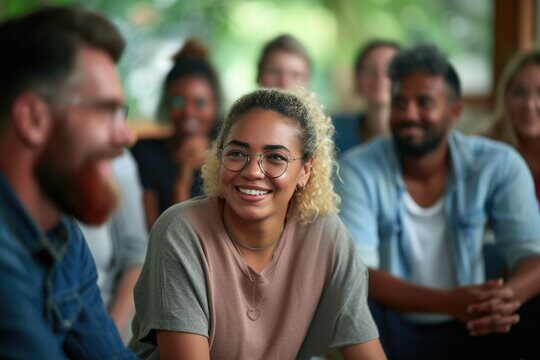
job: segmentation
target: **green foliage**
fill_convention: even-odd
[[[42,4],[50,5],[71,3],[99,10],[115,21],[128,41],[128,48],[120,67],[133,114],[137,117],[152,117],[160,90],[161,78],[171,65],[170,57],[188,36],[198,36],[210,47],[212,60],[220,74],[227,104],[243,93],[255,88],[255,68],[260,49],[267,40],[285,32],[296,36],[306,45],[315,65],[311,87],[331,111],[352,105],[351,64],[360,46],[372,38],[388,38],[396,40],[407,46],[420,42],[433,42],[448,53],[458,66],[464,67],[465,89],[469,87],[478,92],[490,88],[491,19],[492,3],[488,0],[457,0],[453,1],[435,0],[190,0],[40,0],[0,0],[0,18],[22,14]]]

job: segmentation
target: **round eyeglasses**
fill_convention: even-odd
[[[228,170],[234,172],[238,172],[244,169],[248,164],[254,155],[258,157],[258,163],[259,167],[266,177],[271,178],[277,178],[283,175],[287,170],[289,162],[291,162],[302,158],[303,157],[290,158],[283,152],[279,150],[267,150],[262,153],[248,153],[243,148],[233,144],[225,146],[223,149],[218,149],[221,163]]]

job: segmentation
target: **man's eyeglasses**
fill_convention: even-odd
[[[118,125],[126,120],[129,109],[127,105],[114,100],[108,100],[96,99],[80,97],[74,97],[65,102],[66,104],[75,106],[79,106],[91,108],[101,111],[110,115],[114,126]]]
[[[268,150],[261,153],[249,153],[237,145],[232,144],[218,150],[221,163],[228,170],[234,172],[238,172],[244,169],[250,161],[252,156],[257,156],[259,168],[269,178],[277,178],[281,176],[286,172],[289,163],[302,158],[303,157],[289,158],[284,152],[277,150]]]

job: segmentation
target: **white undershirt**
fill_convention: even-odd
[[[439,198],[432,206],[424,208],[417,204],[407,191],[404,196],[405,215],[403,221],[409,243],[411,271],[410,282],[419,285],[431,288],[448,289],[456,286],[456,282],[450,254],[450,250],[447,238],[447,226],[444,210],[444,197]],[[434,314],[406,314],[407,318],[415,322],[424,323],[435,323],[450,320],[450,316]]]

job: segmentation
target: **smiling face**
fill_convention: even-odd
[[[209,82],[200,76],[188,76],[177,79],[168,87],[166,105],[169,119],[173,125],[176,135],[181,138],[195,134],[207,136],[211,131],[217,116],[217,100]]]
[[[522,138],[536,139],[540,138],[540,66],[534,64],[530,64],[521,69],[513,78],[506,91],[505,98],[508,116],[509,116],[517,135]]]
[[[225,137],[223,145],[229,149],[234,148],[232,152],[228,150],[224,155],[237,156],[242,152],[258,154],[265,152],[268,159],[281,159],[285,157],[289,159],[300,158],[289,162],[286,170],[280,177],[270,178],[264,174],[259,165],[259,156],[251,154],[249,163],[241,170],[234,173],[221,165],[220,170],[220,188],[227,207],[231,210],[230,215],[237,220],[262,221],[269,219],[277,222],[283,221],[290,201],[294,193],[296,186],[304,187],[309,179],[311,161],[303,163],[299,135],[299,128],[292,120],[284,117],[275,111],[258,109],[254,109],[239,118],[231,128],[229,134]]]
[[[443,143],[452,124],[458,119],[461,109],[460,102],[452,100],[447,84],[441,76],[418,72],[407,76],[395,85],[392,102],[391,117],[391,127],[393,138],[403,156],[421,157],[435,150]]]

